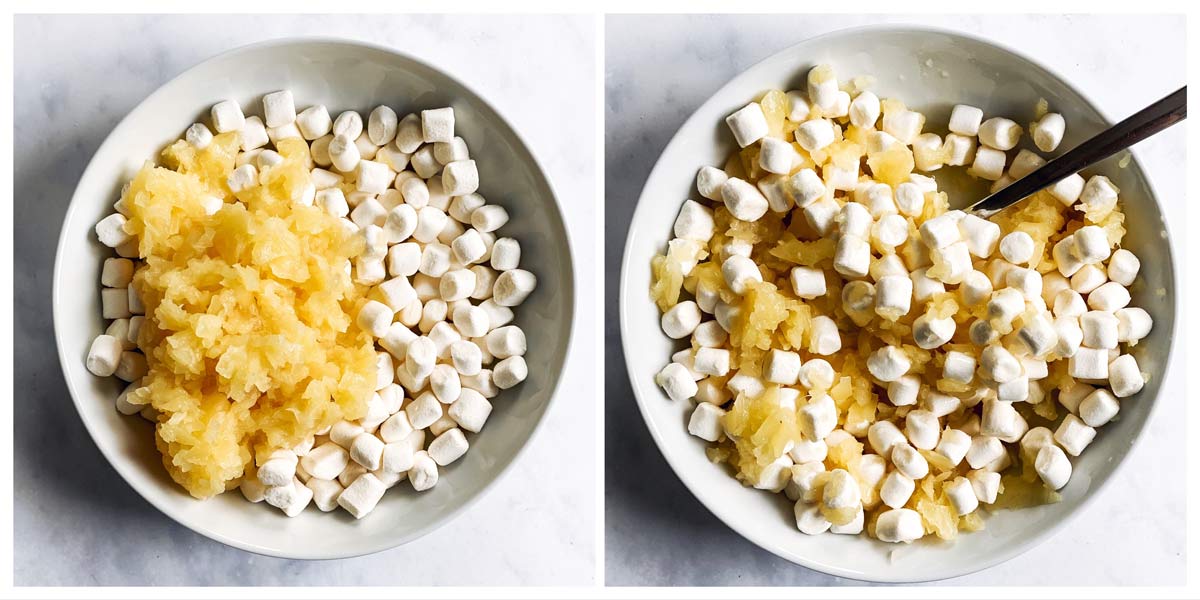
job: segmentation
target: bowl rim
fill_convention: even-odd
[[[650,201],[646,195],[649,184],[664,166],[661,159],[677,143],[681,132],[694,126],[700,112],[732,83],[746,73],[798,47],[851,35],[900,32],[942,35],[996,48],[1047,73],[1085,101],[1107,127],[1115,122],[1097,103],[1058,71],[1004,43],[976,34],[943,27],[898,22],[841,28],[803,39],[780,49],[741,69],[695,108],[664,147],[646,179],[626,234],[620,276],[618,301],[621,341],[627,375],[640,413],[660,453],[676,476],[708,512],[739,535],[761,548],[794,564],[828,574],[853,580],[883,583],[925,583],[969,575],[1008,561],[1051,538],[1088,507],[1112,481],[1144,436],[1149,424],[1159,409],[1158,393],[1151,399],[1145,420],[1123,454],[1117,457],[1110,473],[1098,486],[1092,487],[1073,510],[1038,534],[1009,545],[985,559],[956,569],[946,569],[938,575],[925,577],[904,577],[901,572],[892,576],[855,571],[788,553],[769,541],[753,535],[736,524],[724,519],[682,473],[680,460],[667,450],[666,444],[654,421],[642,392],[641,382],[634,378],[635,367],[628,351],[633,337],[627,308],[632,300],[629,279],[632,266],[632,241],[637,230],[635,224],[644,219]],[[1148,172],[1142,168],[1133,148],[1129,148],[1130,157],[1146,185],[1148,197],[1161,215],[1165,216]],[[1178,320],[1173,318],[1171,330],[1163,332],[1167,339],[1162,379],[1167,380],[1173,356]],[[1173,239],[1168,229],[1168,219],[1162,218],[1161,223],[1166,236],[1166,249],[1172,281],[1178,281],[1178,269],[1173,250]],[[1168,308],[1172,315],[1178,315],[1178,295],[1173,294]]]
[[[177,523],[203,536],[231,547],[261,555],[287,559],[312,560],[329,560],[358,557],[383,551],[412,542],[453,521],[480,500],[511,472],[545,426],[546,418],[554,405],[571,356],[575,338],[575,315],[577,308],[574,242],[555,186],[533,148],[496,104],[456,74],[403,50],[379,43],[334,36],[315,35],[272,38],[238,46],[207,57],[184,69],[163,83],[131,109],[112,129],[95,151],[78,180],[63,218],[55,253],[51,298],[56,347],[62,374],[78,416],[96,447],[123,480],[158,511]],[[111,133],[126,124],[137,112],[170,87],[203,65],[235,55],[282,46],[329,44],[347,46],[390,54],[441,75],[462,88],[498,117],[499,125],[508,130],[527,155],[536,175],[549,191],[551,205],[563,227],[570,299],[565,322],[565,349],[562,360],[562,367],[554,377],[546,403],[525,440],[487,483],[457,506],[440,517],[423,524],[399,539],[390,538],[374,544],[365,544],[343,552],[325,552],[324,547],[308,548],[298,547],[290,551],[258,545],[221,534],[192,519],[177,514],[150,497],[131,478],[133,467],[116,457],[107,446],[98,440],[94,428],[100,426],[86,418],[74,380],[66,374],[68,361],[77,362],[77,357],[67,355],[59,324],[60,296],[65,291],[61,281],[67,226],[81,202],[79,184],[87,179],[98,166],[94,159],[116,143]]]

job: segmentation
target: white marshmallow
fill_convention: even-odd
[[[695,396],[698,390],[697,384],[686,367],[677,363],[673,362],[662,369],[656,376],[656,383],[661,386],[672,400],[683,401]]]
[[[798,207],[806,208],[825,196],[826,190],[824,182],[813,169],[805,168],[790,177],[787,181],[787,189]]]
[[[1145,381],[1136,360],[1132,355],[1124,354],[1109,362],[1108,373],[1109,382],[1115,396],[1121,398],[1132,396],[1143,388]]]
[[[945,159],[942,149],[944,145],[941,137],[933,133],[924,133],[919,135],[913,140],[912,144],[916,168],[921,171],[930,172],[940,169],[945,163]]]
[[[964,303],[968,306],[975,306],[989,299],[993,291],[993,286],[991,280],[984,274],[975,270],[971,270],[964,275],[958,289],[959,294]]]
[[[1082,315],[1079,319],[1080,326],[1083,334],[1082,344],[1088,348],[1109,349],[1116,348],[1118,343],[1118,318],[1111,313],[1093,310]]]
[[[958,429],[947,428],[941,435],[940,440],[935,448],[935,452],[949,460],[951,464],[957,466],[965,457],[970,448],[972,440],[970,435]]]
[[[315,447],[300,460],[300,466],[315,479],[333,480],[345,469],[349,461],[349,453],[339,444],[332,442],[326,442]]]
[[[794,90],[786,93],[786,97],[788,101],[788,112],[787,119],[796,122],[801,122],[807,119],[810,113],[811,109],[806,97],[805,92]]]
[[[1022,373],[1022,367],[1020,363],[1007,349],[999,345],[990,345],[983,350],[980,357],[980,366],[984,374],[994,381],[1001,384],[1017,378]]]
[[[990,147],[1002,151],[1008,151],[1015,147],[1024,130],[1012,120],[1000,117],[994,117],[981,123],[978,133],[980,141]]]
[[[424,143],[445,142],[452,142],[454,135],[455,119],[453,109],[449,107],[421,111],[421,123]]]
[[[911,365],[911,361],[903,351],[893,346],[885,346],[871,353],[867,361],[868,371],[882,382],[893,382],[906,374]]]
[[[704,402],[699,402],[689,418],[688,433],[710,442],[717,442],[723,434],[722,420],[727,411],[717,406]]]
[[[1079,199],[1085,184],[1084,180],[1079,174],[1073,174],[1055,183],[1047,189],[1057,200],[1065,206],[1071,206]]]
[[[917,345],[924,349],[936,348],[946,343],[952,338],[957,326],[952,317],[936,318],[927,313],[917,318],[913,323],[912,335]]]
[[[813,441],[823,439],[837,426],[837,408],[832,398],[824,393],[812,399],[799,410],[798,419],[807,438]]]
[[[1001,230],[999,225],[974,215],[966,215],[958,223],[961,235],[966,240],[970,253],[976,257],[987,258],[994,253],[1001,236]]]
[[[312,499],[312,491],[298,479],[294,478],[285,485],[267,488],[264,494],[264,499],[273,506],[280,509],[289,517],[294,517],[300,514]]]
[[[1065,132],[1065,120],[1060,113],[1047,113],[1031,126],[1031,135],[1036,146],[1044,152],[1053,152],[1061,142]]]
[[[1080,201],[1089,208],[1096,209],[1104,209],[1114,207],[1118,199],[1119,189],[1105,176],[1093,176],[1087,180],[1080,195]]]
[[[946,291],[944,284],[938,280],[927,276],[927,269],[922,268],[911,272],[910,277],[913,281],[913,285],[914,299],[919,302],[923,302],[935,295]]]
[[[798,266],[792,269],[790,273],[790,279],[793,291],[798,298],[811,299],[825,295],[827,290],[826,283],[823,270],[817,268]]]
[[[360,476],[356,477],[353,482],[344,489],[337,499],[338,504],[357,519],[361,519],[375,509],[379,501],[387,490],[387,486],[372,473],[365,473]]]
[[[904,109],[884,113],[882,124],[883,131],[893,136],[902,144],[911,145],[920,133],[926,118],[918,112]]]
[[[814,119],[802,123],[795,132],[795,138],[798,144],[809,153],[824,149],[836,140],[832,121],[821,119]]]
[[[463,456],[469,448],[469,444],[463,432],[457,428],[452,428],[437,436],[429,445],[428,454],[439,466],[449,465]]]
[[[722,196],[724,203],[729,211],[735,218],[745,221],[756,221],[766,213],[769,207],[769,203],[765,197],[755,186],[741,179],[730,177],[722,187]]]
[[[875,529],[877,539],[884,542],[893,543],[909,543],[923,537],[925,532],[920,514],[913,510],[904,508],[897,508],[883,512],[877,519]]]
[[[1107,267],[1107,275],[1108,279],[1127,287],[1132,285],[1140,269],[1140,261],[1133,253],[1128,250],[1122,248],[1114,251],[1109,259]]]
[[[883,484],[880,488],[880,499],[892,509],[902,509],[912,496],[912,492],[917,489],[917,484],[909,476],[896,470],[883,479]]]
[[[809,334],[809,350],[815,354],[822,355],[831,355],[839,351],[842,346],[840,335],[836,323],[829,317],[822,314],[812,318]]]
[[[1098,287],[1089,294],[1087,299],[1089,307],[1095,310],[1109,312],[1114,312],[1119,309],[1125,308],[1129,303],[1131,298],[1127,288],[1116,282],[1108,282]]]
[[[790,174],[793,163],[798,159],[798,154],[790,143],[778,138],[768,137],[762,139],[760,146],[759,161],[759,166],[767,172],[785,175]]]
[[[973,438],[965,458],[972,469],[981,469],[999,459],[1006,452],[1003,443],[999,438],[984,434],[982,434]]]
[[[1009,262],[1013,264],[1026,264],[1032,259],[1035,248],[1034,241],[1030,235],[1022,231],[1015,231],[1003,237],[1000,241],[999,248],[1002,256]]]
[[[819,535],[829,530],[832,524],[827,520],[821,511],[819,505],[809,505],[803,502],[797,502],[794,507],[794,514],[797,526],[800,531],[807,535]]]
[[[913,293],[913,280],[907,275],[888,275],[878,279],[876,287],[875,306],[875,312],[885,319],[893,321],[909,312]]]
[[[893,380],[888,383],[888,399],[895,406],[905,406],[917,404],[917,399],[921,384],[919,379],[914,375],[906,375]]]
[[[1088,311],[1088,309],[1085,301],[1080,293],[1071,289],[1063,289],[1053,298],[1053,313],[1058,318],[1076,318],[1080,317]]]
[[[990,471],[974,470],[968,473],[967,478],[971,483],[976,495],[980,502],[987,504],[991,504],[995,502],[998,496],[1001,478],[1000,473]]]
[[[822,197],[821,199],[810,204],[803,209],[806,221],[819,233],[823,236],[828,235],[833,229],[835,215],[840,208],[836,201],[829,197]]]
[[[951,115],[949,120],[948,129],[952,132],[963,136],[974,137],[978,134],[982,120],[983,115],[983,111],[979,108],[968,105],[959,104],[952,108]]]
[[[863,91],[856,96],[850,104],[848,110],[849,117],[852,124],[862,129],[873,129],[881,113],[881,106],[879,98],[873,93],[869,91]]]
[[[871,255],[870,244],[861,237],[854,235],[843,235],[837,242],[834,259],[834,269],[839,273],[847,277],[854,278],[866,276],[869,271]],[[854,204],[846,204],[850,206]]]
[[[961,240],[962,235],[958,224],[964,215],[959,211],[950,211],[926,221],[918,228],[923,241],[933,249],[941,249]]]
[[[1099,427],[1110,421],[1119,411],[1119,404],[1116,397],[1106,389],[1101,388],[1095,390],[1080,402],[1078,406],[1078,415],[1085,424],[1091,427]]]
[[[1035,153],[1025,149],[1021,149],[1013,160],[1009,168],[1008,176],[1014,180],[1022,178],[1036,170],[1046,163],[1045,159]]]
[[[408,472],[408,478],[414,490],[419,492],[428,490],[435,486],[438,482],[439,476],[437,464],[429,455],[426,451],[422,450],[415,454],[413,467]]]
[[[111,335],[99,335],[92,341],[86,361],[86,365],[89,371],[98,377],[107,377],[113,375],[118,368],[123,351],[122,341]]]
[[[1054,433],[1054,438],[1065,451],[1073,456],[1079,456],[1095,437],[1096,433],[1095,429],[1087,425],[1079,418],[1072,414],[1068,414]]]
[[[958,477],[943,485],[943,490],[955,511],[958,516],[962,516],[974,512],[978,506],[979,500],[970,481],[964,477]]]
[[[963,352],[953,350],[946,353],[943,365],[943,377],[946,379],[963,383],[969,383],[973,378],[976,365],[976,360],[974,356]]]
[[[364,432],[355,437],[349,449],[351,459],[365,468],[370,471],[376,470],[380,467],[384,448],[384,442],[371,433]]]
[[[974,161],[968,171],[971,174],[982,179],[993,181],[999,180],[1003,175],[1006,159],[1004,152],[987,146],[980,146],[976,149]]]
[[[1075,240],[1073,236],[1067,236],[1055,244],[1052,250],[1052,257],[1059,272],[1068,278],[1074,274],[1085,265],[1078,258],[1075,253]]]
[[[361,153],[353,138],[349,138],[341,135],[337,135],[329,142],[328,151],[332,165],[339,171],[343,173],[350,173],[356,168],[362,157]]]
[[[1048,317],[1049,313],[1039,312],[1028,319],[1017,331],[1017,337],[1034,357],[1041,357],[1046,355],[1054,348],[1058,341],[1054,325]]]
[[[224,100],[214,105],[210,110],[211,117],[214,127],[218,133],[222,133],[241,130],[244,127],[246,119],[238,103],[233,100]]]
[[[766,136],[769,128],[761,105],[756,102],[752,102],[725,118],[726,122],[739,146],[744,148]]]
[[[1118,338],[1119,342],[1135,343],[1146,337],[1152,329],[1153,321],[1149,314],[1143,309],[1136,307],[1127,307],[1116,310],[1115,315],[1118,321]]]
[[[938,444],[940,433],[940,424],[937,416],[932,412],[925,410],[915,410],[908,413],[905,418],[905,434],[909,442],[918,449],[933,450]]]
[[[721,188],[729,176],[724,171],[715,167],[705,166],[699,170],[696,181],[697,189],[701,196],[710,200],[721,201]],[[683,237],[677,232],[677,237]]]

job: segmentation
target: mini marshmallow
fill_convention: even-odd
[[[923,241],[933,249],[941,249],[961,240],[962,236],[959,226],[960,219],[964,217],[960,211],[950,211],[926,221],[918,228]]]
[[[1086,264],[1092,264],[1101,262],[1109,258],[1110,250],[1107,234],[1105,230],[1095,225],[1087,225],[1079,229],[1073,234],[1075,241],[1075,255]]]
[[[1113,251],[1107,266],[1107,275],[1108,279],[1127,287],[1132,285],[1140,269],[1140,261],[1133,253],[1123,248]]]
[[[919,347],[925,349],[937,348],[946,343],[952,338],[956,328],[955,322],[952,317],[936,318],[927,313],[917,318],[913,323],[912,333],[914,340]]]
[[[1115,315],[1118,321],[1118,338],[1119,342],[1135,343],[1147,336],[1152,329],[1153,321],[1149,314],[1143,309],[1136,307],[1129,307],[1116,310]]]
[[[839,273],[847,277],[854,278],[866,276],[869,271],[871,255],[870,244],[861,237],[853,235],[842,235],[837,243],[834,259],[834,269]]]
[[[786,184],[787,190],[793,198],[797,206],[805,209],[826,195],[826,188],[823,180],[811,168],[806,168],[799,171],[788,179]]]
[[[839,91],[838,84],[834,70],[830,65],[822,64],[811,68],[806,76],[807,91],[808,97],[813,106],[819,107],[824,112],[831,112],[837,102],[837,95]]]
[[[1015,231],[1003,237],[1000,241],[999,247],[1001,255],[1010,263],[1019,265],[1028,263],[1032,259],[1035,248],[1034,241],[1030,235],[1022,231]]]
[[[991,345],[984,349],[980,357],[980,365],[985,375],[994,381],[1002,384],[1018,377],[1022,370],[1021,364],[1007,349],[999,345]]]
[[[834,127],[831,121],[823,119],[814,119],[802,123],[795,132],[795,138],[798,144],[809,153],[821,150],[833,143],[835,139]]]
[[[414,457],[414,465],[408,472],[408,478],[415,491],[425,491],[432,488],[437,484],[439,477],[438,468],[436,463],[425,450],[416,453]]]
[[[1080,195],[1080,201],[1089,208],[1098,209],[1110,208],[1115,206],[1118,198],[1119,190],[1106,176],[1093,176],[1087,180]]]
[[[995,290],[987,305],[987,318],[998,326],[1002,324],[1006,325],[1011,323],[1025,308],[1025,298],[1020,291],[1009,288]]]
[[[730,372],[730,350],[719,348],[701,348],[696,350],[695,369],[697,373],[710,374],[710,376],[725,377],[726,373]]]
[[[881,541],[891,543],[909,543],[923,537],[925,533],[924,526],[920,514],[914,510],[903,508],[896,508],[880,513],[875,526],[876,537]]]
[[[946,379],[963,383],[969,383],[973,378],[976,365],[975,357],[969,354],[962,352],[953,350],[946,353],[943,365],[943,377]]]
[[[1127,288],[1116,282],[1108,282],[1098,287],[1089,294],[1087,300],[1089,307],[1095,310],[1109,312],[1114,312],[1119,309],[1124,308],[1129,304],[1131,298]]]
[[[105,288],[101,290],[102,313],[102,317],[106,319],[114,319],[129,318],[131,314],[129,303],[129,295],[128,288]]]
[[[380,426],[378,432],[382,440],[389,444],[403,440],[413,433],[414,429],[408,418],[407,413],[403,411],[398,411],[383,422]]]
[[[449,405],[458,400],[461,393],[461,383],[458,373],[453,366],[446,364],[437,364],[429,375],[430,389],[439,402]]]
[[[844,469],[833,469],[829,474],[823,486],[822,492],[821,505],[824,510],[829,512],[842,511],[853,508],[861,508],[862,497],[859,484],[851,474]]]
[[[883,479],[883,484],[880,488],[880,499],[892,509],[902,509],[912,496],[912,492],[917,489],[917,484],[909,476],[894,470]]]
[[[1071,317],[1078,318],[1088,311],[1086,303],[1081,294],[1075,290],[1069,289],[1061,290],[1054,298],[1053,303],[1053,313],[1058,318]]]
[[[693,301],[685,301],[677,304],[665,312],[661,319],[661,325],[664,332],[672,339],[681,339],[692,334],[701,321],[702,316],[698,305]]]
[[[763,364],[763,377],[767,381],[784,385],[793,385],[797,382],[801,368],[801,356],[797,353],[777,349],[773,349],[768,352]]]
[[[1000,117],[994,117],[981,123],[978,133],[980,141],[990,147],[1002,151],[1008,151],[1015,147],[1024,130],[1012,120]]]
[[[722,187],[722,197],[725,205],[729,211],[735,218],[745,221],[756,221],[768,211],[769,204],[765,196],[753,185],[738,178],[730,177]]]
[[[891,346],[885,346],[871,353],[867,361],[868,371],[882,382],[893,382],[905,375],[911,366],[911,362],[907,355],[901,349]]]
[[[998,496],[1001,478],[1000,473],[996,472],[978,470],[974,470],[968,473],[967,478],[971,483],[976,496],[980,502],[987,504],[991,504],[995,502]]]
[[[313,495],[311,490],[304,485],[299,479],[295,478],[281,486],[267,487],[263,498],[270,504],[281,510],[289,517],[294,517],[301,513],[311,500]]]
[[[872,215],[864,205],[856,202],[847,202],[840,210],[835,220],[842,237],[853,237],[864,238],[868,236],[873,220]]]
[[[987,146],[979,146],[976,151],[974,161],[968,171],[971,174],[982,179],[993,181],[999,180],[1003,175],[1006,159],[1004,152]]]
[[[803,209],[806,221],[819,233],[823,236],[828,235],[832,231],[834,223],[834,218],[840,207],[836,201],[828,197],[824,197],[810,204]]]
[[[300,464],[307,473],[314,479],[333,480],[345,469],[349,461],[349,453],[339,444],[332,442],[326,442],[315,447],[300,460]]]
[[[449,465],[463,456],[469,448],[469,444],[463,432],[457,428],[452,428],[437,436],[429,445],[428,454],[439,466]]]
[[[1099,427],[1110,421],[1119,411],[1119,404],[1116,397],[1106,389],[1098,388],[1082,400],[1078,406],[1078,415],[1085,424],[1091,427]]]
[[[1073,236],[1067,236],[1055,244],[1052,250],[1052,257],[1056,265],[1059,272],[1066,277],[1070,277],[1085,265],[1077,257],[1075,253],[1075,240]]]
[[[831,355],[841,350],[842,344],[836,323],[829,316],[819,315],[811,319],[809,334],[810,338],[809,347],[810,352],[820,355]]]
[[[1021,149],[1013,160],[1009,168],[1008,176],[1014,180],[1022,178],[1042,166],[1046,163],[1045,159],[1035,153],[1025,149]]]
[[[214,105],[211,109],[210,113],[213,124],[218,133],[222,133],[241,130],[244,127],[246,119],[238,103],[233,100],[225,100]]]
[[[356,323],[360,328],[369,333],[374,337],[382,337],[386,332],[394,317],[394,312],[387,305],[376,301],[372,300],[365,303],[360,310],[356,318]]]
[[[771,174],[759,179],[756,185],[759,190],[767,200],[769,210],[779,213],[785,213],[791,208],[793,201],[787,190],[788,184],[786,179],[783,175],[775,174]]]
[[[899,443],[905,443],[906,439],[905,435],[892,421],[886,420],[875,421],[868,429],[867,435],[868,442],[871,448],[875,450],[879,455],[885,456],[889,454],[893,446]]]
[[[752,102],[727,117],[726,122],[734,136],[739,146],[744,148],[766,136],[769,128],[760,104]]]
[[[820,505],[808,505],[803,502],[797,502],[794,507],[794,515],[798,530],[807,535],[819,535],[829,530],[832,524],[828,521],[820,510]]]
[[[211,142],[213,138],[212,132],[203,123],[194,123],[185,130],[184,139],[196,149],[201,150],[207,147]]]
[[[925,477],[929,472],[929,466],[927,461],[919,451],[907,443],[899,443],[893,446],[890,456],[893,463],[896,467],[898,471],[915,480]]]
[[[1085,183],[1083,178],[1077,174],[1073,174],[1055,183],[1047,189],[1057,200],[1065,206],[1071,206],[1079,199]]]
[[[918,112],[903,109],[884,113],[882,124],[883,131],[893,136],[902,144],[911,145],[920,133],[926,118]]]
[[[449,107],[421,111],[421,124],[424,143],[445,142],[452,142],[454,135],[455,120],[453,109]]]
[[[837,425],[837,408],[832,398],[825,394],[821,394],[811,400],[799,410],[798,419],[802,428],[809,440],[817,440],[824,439]]]
[[[364,473],[347,486],[337,498],[338,504],[357,519],[361,519],[374,509],[387,489],[386,485],[371,473]]]
[[[974,215],[967,215],[957,222],[962,236],[966,240],[970,253],[976,257],[987,258],[993,254],[1001,237],[1001,229],[997,224]]]
[[[913,375],[906,375],[893,380],[888,383],[888,399],[895,406],[905,406],[917,404],[917,399],[921,384],[919,378]]]
[[[1132,355],[1124,354],[1110,362],[1108,368],[1108,376],[1110,385],[1115,396],[1121,398],[1132,396],[1141,390],[1145,384],[1145,380],[1135,359]]]
[[[985,467],[998,459],[1006,452],[1003,443],[999,438],[984,434],[980,434],[972,439],[970,447],[967,452],[965,459],[972,469],[980,469]]]
[[[977,146],[976,139],[972,136],[967,136],[951,133],[945,137],[941,150],[944,159],[946,164],[952,166],[966,166],[974,161]]]
[[[459,196],[476,192],[479,186],[479,177],[475,160],[460,160],[445,165],[442,175],[442,185],[446,193],[452,196]]]
[[[906,315],[910,309],[913,291],[913,280],[907,275],[888,275],[878,279],[876,287],[875,308],[876,313],[888,320],[894,321],[901,316]]]
[[[1088,348],[1109,349],[1116,348],[1118,343],[1118,318],[1111,313],[1093,310],[1082,315],[1079,319],[1080,327],[1083,334],[1082,344]]]
[[[978,271],[973,270],[966,273],[963,277],[958,289],[959,294],[964,303],[968,306],[974,306],[984,302],[990,298],[993,291],[993,286],[991,280],[984,274]]]
[[[1072,414],[1068,414],[1054,433],[1054,439],[1065,451],[1073,456],[1079,456],[1095,437],[1096,433],[1095,429],[1087,425],[1079,418]]]
[[[144,355],[138,352],[130,351],[126,351],[121,354],[114,374],[117,378],[123,381],[130,382],[135,382],[148,373],[148,367],[146,359]]]
[[[863,91],[856,96],[850,104],[848,110],[849,117],[852,124],[861,129],[873,129],[881,113],[881,106],[879,98],[873,93],[869,91]]]
[[[1053,152],[1061,142],[1065,132],[1065,120],[1060,113],[1048,113],[1031,125],[1031,135],[1036,146],[1044,152]]]
[[[915,165],[918,170],[928,172],[940,169],[945,162],[945,156],[942,150],[944,146],[942,138],[935,133],[925,133],[917,136],[913,141],[912,145],[915,161]]]
[[[319,510],[323,512],[329,512],[333,510],[338,506],[337,499],[344,490],[340,483],[334,481],[314,478],[310,478],[304,485],[312,492],[312,500]]]
[[[982,121],[983,113],[981,109],[972,106],[959,104],[952,108],[951,115],[949,120],[948,129],[952,132],[963,136],[974,137],[979,133],[980,126]]]
[[[444,412],[443,405],[432,392],[426,392],[419,395],[403,409],[414,429],[424,429],[443,416]]]
[[[315,205],[334,217],[346,217],[349,213],[349,207],[347,203],[346,198],[342,190],[338,188],[331,188],[318,191],[315,195]]]
[[[748,283],[752,281],[759,282],[764,281],[757,265],[750,259],[736,254],[726,259],[721,267],[722,274],[727,284],[731,290],[740,295],[746,292]]]
[[[710,442],[715,442],[719,440],[723,433],[722,421],[727,411],[717,406],[704,402],[699,402],[689,418],[688,433]]]
[[[825,295],[827,289],[823,270],[817,268],[798,266],[792,269],[790,273],[790,280],[793,291],[798,298],[811,299]]]
[[[1025,323],[1017,330],[1017,336],[1027,350],[1035,357],[1041,357],[1046,355],[1054,348],[1058,341],[1055,327],[1045,312],[1040,312],[1026,319]]]
[[[923,400],[922,406],[936,417],[944,417],[958,410],[962,405],[963,401],[955,396],[931,390],[927,393]]]
[[[908,413],[905,418],[905,434],[909,442],[918,449],[933,450],[938,444],[940,433],[940,426],[937,415],[927,410],[915,410]]]
[[[836,190],[841,190],[848,191],[852,190],[857,186],[859,174],[857,167],[846,169],[840,167],[835,164],[827,164],[823,169],[823,173],[827,187]]]
[[[328,149],[329,155],[333,166],[339,171],[346,173],[352,172],[358,164],[362,157],[361,153],[353,138],[337,135],[330,141]]]
[[[696,185],[701,196],[710,200],[721,201],[721,188],[729,176],[722,170],[715,167],[705,166],[698,171]],[[677,232],[677,237],[683,237]]]
[[[941,435],[940,439],[934,451],[949,460],[952,465],[957,466],[965,457],[970,448],[972,440],[971,436],[964,432],[957,429],[947,428]]]
[[[673,362],[662,369],[655,377],[656,382],[667,394],[672,400],[683,401],[695,396],[698,390],[697,384],[686,367],[677,363]]]
[[[970,481],[964,477],[958,477],[943,485],[943,490],[955,511],[958,516],[962,516],[974,512],[978,506],[979,500]]]
[[[525,334],[520,327],[510,325],[497,328],[488,333],[486,337],[488,351],[494,356],[501,359],[513,356],[520,356],[525,354],[527,347]],[[699,320],[699,312],[697,308],[695,319]]]
[[[787,485],[790,480],[792,463],[791,459],[785,454],[763,468],[757,480],[753,482],[753,486],[757,489],[767,490],[776,493],[782,491]]]
[[[759,165],[762,169],[770,173],[785,175],[790,173],[794,162],[798,159],[797,153],[791,144],[779,138],[768,137],[762,139],[760,146]]]
[[[371,433],[364,432],[355,437],[349,449],[350,457],[353,461],[361,465],[368,470],[372,471],[380,468],[384,446],[384,442]]]
[[[508,212],[504,207],[497,205],[486,205],[478,208],[472,212],[471,219],[471,224],[477,231],[489,233],[495,231],[508,222],[509,218]]]

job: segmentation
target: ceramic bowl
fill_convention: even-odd
[[[80,415],[97,446],[126,481],[159,510],[189,528],[221,542],[258,553],[293,558],[337,558],[371,553],[408,542],[442,525],[476,500],[510,467],[537,428],[549,406],[565,359],[572,327],[574,299],[573,269],[567,231],[550,182],[528,147],[502,115],[478,93],[436,67],[386,47],[333,39],[286,39],[239,48],[198,64],[161,87],[133,110],[98,149],[78,184],[62,229],[55,267],[53,306],[56,337],[64,375]],[[507,209],[512,217],[502,232],[522,242],[522,266],[539,276],[539,288],[518,310],[516,321],[528,334],[530,377],[521,385],[501,393],[485,430],[471,438],[471,451],[443,471],[438,486],[419,495],[405,482],[388,491],[375,511],[359,522],[341,510],[326,515],[311,507],[293,519],[264,504],[248,504],[237,491],[200,502],[192,498],[166,474],[155,446],[151,424],[138,417],[123,417],[113,407],[123,382],[91,375],[83,365],[91,340],[105,330],[97,288],[102,260],[113,254],[96,240],[93,224],[111,212],[122,186],[147,159],[153,159],[191,123],[207,119],[209,106],[225,98],[236,99],[250,113],[261,114],[261,95],[283,88],[292,90],[300,108],[321,103],[335,113],[353,108],[365,116],[375,105],[388,104],[400,114],[448,105],[455,108],[457,134],[466,140],[479,167],[482,195]]]
[[[1136,160],[1120,167],[1118,155],[1090,170],[1108,176],[1121,190],[1129,232],[1123,243],[1142,259],[1141,281],[1133,287],[1133,304],[1145,308],[1155,319],[1154,331],[1132,352],[1151,379],[1137,396],[1122,400],[1120,419],[1103,427],[1095,441],[1074,464],[1074,474],[1059,503],[1015,511],[999,511],[988,518],[986,531],[961,536],[952,543],[928,540],[910,545],[889,545],[862,537],[834,535],[808,536],[796,530],[791,503],[783,497],[741,486],[727,470],[706,460],[705,444],[685,431],[691,405],[673,402],[654,384],[654,376],[680,346],[661,333],[659,311],[649,297],[651,257],[665,250],[682,198],[700,198],[693,186],[700,165],[721,166],[736,147],[723,118],[770,89],[804,89],[806,72],[818,63],[832,64],[841,80],[863,75],[876,78],[872,89],[881,97],[896,97],[928,116],[929,129],[944,136],[951,107],[959,102],[981,107],[987,115],[1003,115],[1024,124],[1032,121],[1038,99],[1042,98],[1069,123],[1061,150],[1069,149],[1112,123],[1097,106],[1064,78],[1016,51],[961,33],[905,26],[881,26],[835,32],[799,43],[752,66],[720,89],[687,120],[663,152],[646,183],[627,237],[620,288],[621,333],[627,367],[642,415],[662,453],[686,486],[712,513],[750,541],[797,564],[838,576],[885,582],[916,582],[958,576],[1000,563],[1045,540],[1100,493],[1143,430],[1155,404],[1172,344],[1175,312],[1174,269],[1163,216],[1148,179]],[[984,185],[936,171],[942,189],[949,190],[955,208],[983,196]]]

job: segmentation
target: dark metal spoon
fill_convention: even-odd
[[[999,191],[986,197],[967,208],[967,212],[986,218],[1059,181],[1185,119],[1186,115],[1186,85],[1173,93],[1080,144],[1068,152],[1054,159]]]

